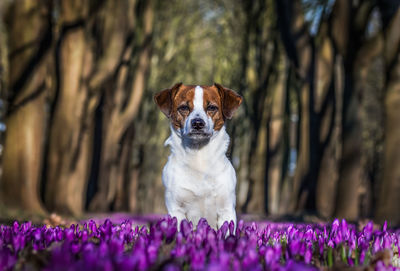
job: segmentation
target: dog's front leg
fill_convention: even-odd
[[[185,214],[180,211],[172,211],[174,212],[169,212],[169,214],[171,217],[175,217],[177,218],[177,222],[178,230],[180,229],[180,225],[182,220],[187,219],[185,215]]]
[[[231,207],[223,210],[224,211],[218,212],[217,225],[217,227],[220,228],[224,223],[226,220],[229,224],[231,220],[232,221],[233,221],[235,225],[235,229],[236,227],[237,220],[236,217],[236,212],[234,207],[232,205]]]
[[[172,217],[176,217],[177,219],[178,230],[180,228],[180,224],[183,219],[187,219],[185,211],[184,211],[176,201],[172,199],[171,194],[167,193],[166,194],[166,208],[167,206],[168,214]]]

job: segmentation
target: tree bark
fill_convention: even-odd
[[[42,163],[43,146],[46,128],[46,113],[45,108],[47,91],[50,87],[46,76],[50,59],[50,48],[52,43],[51,26],[51,9],[50,4],[44,1],[25,0],[12,3],[8,14],[9,22],[9,82],[10,93],[8,93],[9,106],[7,111],[5,124],[7,128],[4,145],[3,168],[3,174],[1,184],[2,200],[6,205],[44,214],[44,210],[40,200],[39,191]]]
[[[291,212],[305,210],[315,210],[319,201],[319,197],[316,192],[316,186],[320,187],[325,185],[317,183],[321,180],[318,172],[329,171],[333,163],[325,159],[334,139],[331,128],[335,118],[335,99],[332,99],[333,86],[332,65],[334,57],[331,43],[328,36],[330,24],[323,18],[317,36],[313,39],[309,33],[308,27],[305,21],[300,1],[276,1],[282,38],[288,56],[297,73],[299,83],[300,95],[299,105],[300,109],[299,136],[299,145],[296,169],[293,182],[291,202],[287,211]]]
[[[343,88],[343,73],[341,59],[337,55],[335,60],[331,62],[332,76],[330,85],[328,87],[325,99],[329,99],[331,102],[327,102],[324,109],[325,113],[321,115],[321,125],[320,138],[323,152],[321,159],[321,164],[316,189],[316,210],[319,216],[326,218],[332,217],[335,208],[338,177],[338,163],[340,155],[340,149],[341,145],[340,136],[340,124],[341,116],[340,105],[341,95]]]
[[[322,95],[323,91],[319,90],[315,84],[318,80],[315,68],[317,61],[318,54],[317,54],[315,42],[309,34],[308,26],[305,21],[300,1],[275,1],[278,13],[278,23],[280,27],[282,39],[286,49],[286,53],[292,64],[297,74],[299,82],[300,101],[299,105],[300,109],[299,136],[299,145],[296,169],[293,181],[291,202],[288,207],[288,212],[293,212],[297,210],[308,209],[315,209],[315,187],[318,176],[318,172],[320,165],[319,152],[320,148],[319,143],[319,117],[316,106],[319,104],[318,95]]]
[[[334,212],[335,196],[331,191],[335,191],[338,184],[335,211],[336,215],[354,219],[358,216],[359,202],[358,193],[362,170],[361,159],[361,125],[360,112],[355,73],[357,69],[355,56],[357,51],[361,46],[372,5],[369,0],[357,5],[345,0],[336,0],[328,19],[322,17],[318,33],[314,39],[309,36],[299,1],[286,2],[277,0],[278,11],[283,40],[289,57],[296,68],[303,83],[301,99],[300,135],[300,146],[295,177],[294,177],[292,210],[316,210],[321,216],[328,217]],[[338,56],[343,57],[344,77],[337,73],[341,69],[334,69],[335,65],[339,65]],[[338,104],[335,99],[338,95],[343,97],[342,114],[336,113]],[[338,117],[342,120],[341,128],[337,127]],[[338,151],[338,142],[342,143],[341,151]],[[338,166],[337,157],[341,153],[340,163]],[[339,168],[339,178],[334,172]],[[338,140],[341,129],[342,140]],[[343,91],[343,95],[338,94]]]
[[[93,142],[94,122],[94,114],[102,91],[109,86],[115,74],[123,68],[128,46],[133,38],[133,23],[134,1],[114,1],[108,0],[94,6],[86,2],[61,1],[61,11],[60,15],[61,27],[61,33],[56,51],[58,72],[58,90],[53,108],[48,152],[46,202],[50,209],[79,215],[83,210],[86,198],[86,190],[90,173],[98,170],[92,159],[96,146]],[[102,135],[100,141],[107,138]]]
[[[400,213],[398,209],[400,202],[400,132],[400,39],[400,33],[399,29],[400,21],[400,8],[398,3],[394,3],[392,10],[382,10],[385,29],[384,30],[384,55],[386,76],[385,85],[385,95],[384,99],[385,109],[385,121],[384,125],[385,129],[383,176],[376,211],[376,217],[378,221],[382,222],[387,219],[391,225],[400,225]],[[391,1],[384,1],[385,4],[390,4]]]
[[[343,56],[343,60],[345,75],[344,82],[342,112],[342,148],[339,169],[339,178],[335,211],[335,216],[352,220],[359,218],[360,210],[360,190],[362,182],[363,173],[362,160],[362,134],[361,117],[360,96],[362,88],[358,87],[361,82],[358,76],[359,68],[358,66],[357,53],[362,47],[362,43],[369,17],[373,7],[370,1],[365,1],[354,7],[350,2],[344,1],[341,5],[345,7],[342,13],[347,16],[344,20],[348,23],[348,27],[343,27],[338,23],[333,35],[337,53]],[[342,33],[345,28],[349,31],[344,35]],[[359,56],[363,59],[364,55]]]
[[[286,140],[284,127],[285,123],[285,110],[288,88],[286,84],[288,70],[285,59],[281,55],[279,63],[283,63],[278,68],[278,72],[276,85],[271,92],[270,111],[268,118],[267,143],[266,159],[267,163],[266,170],[266,177],[267,179],[266,184],[268,187],[267,204],[268,208],[267,210],[269,214],[276,215],[280,212],[281,191],[282,183],[285,174],[284,167],[284,162],[285,146],[289,143],[284,141]]]
[[[85,22],[88,18],[88,7],[84,1],[60,1],[60,18],[61,30],[56,49],[57,89],[50,124],[49,143],[46,178],[47,183],[45,201],[48,208],[53,211],[78,215],[83,211],[86,183],[91,156],[90,144],[91,138],[91,125],[94,108],[93,104],[95,97],[91,97],[85,81],[88,77],[93,59],[88,44],[87,36],[85,32]]]
[[[342,145],[342,155],[340,163],[340,173],[335,214],[336,218],[337,217],[353,220],[357,219],[359,214],[359,190],[361,182],[361,175],[362,171],[361,162],[361,153],[362,143],[360,138],[361,124],[358,98],[355,93],[351,93],[344,91],[344,100],[348,102],[342,106],[347,109],[343,109]],[[348,84],[352,84],[349,81]]]
[[[278,49],[278,40],[274,18],[272,5],[272,1],[253,1],[251,5],[250,2],[245,2],[247,25],[249,32],[246,37],[245,43],[249,43],[243,47],[249,51],[243,53],[247,58],[242,67],[243,77],[247,79],[248,90],[246,102],[244,106],[246,111],[250,117],[250,125],[249,138],[250,142],[247,160],[249,190],[244,207],[246,212],[262,214],[267,211],[269,189],[268,184],[266,162],[268,139],[267,140],[268,128],[268,115],[270,114],[271,94],[269,90],[275,88],[278,75],[277,69],[280,64],[280,56],[281,50]],[[248,76],[248,74],[254,74],[254,76]]]
[[[128,178],[123,176],[125,174],[130,174],[130,170],[126,171],[120,170],[123,166],[124,162],[121,155],[124,151],[123,138],[129,128],[132,124],[137,114],[143,93],[146,86],[146,79],[149,69],[153,23],[153,4],[149,1],[140,1],[136,4],[144,10],[135,8],[138,12],[135,19],[138,29],[136,33],[141,34],[125,53],[123,57],[122,63],[128,63],[121,66],[116,76],[116,86],[106,91],[103,119],[103,139],[101,149],[101,155],[99,181],[99,188],[90,205],[90,210],[103,211],[109,210],[115,202],[117,194],[123,191],[118,191],[118,186],[116,180],[122,180]],[[123,189],[120,185],[119,189]]]

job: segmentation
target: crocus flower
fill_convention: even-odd
[[[313,263],[334,264],[332,255],[340,253],[345,264],[349,266],[368,264],[370,257],[382,249],[388,249],[392,258],[399,245],[400,231],[388,230],[386,222],[380,231],[374,231],[372,222],[368,223],[361,231],[357,231],[355,226],[336,219],[330,224],[306,224],[255,222],[248,223],[241,220],[235,226],[232,221],[224,223],[220,229],[214,230],[205,219],[200,219],[196,227],[190,222],[182,220],[178,228],[177,219],[167,216],[158,220],[153,220],[147,225],[138,225],[132,220],[119,220],[118,224],[108,219],[98,224],[93,220],[65,228],[57,227],[35,226],[28,222],[24,223],[15,222],[10,226],[0,225],[0,270],[13,270],[16,264],[23,265],[27,259],[19,261],[20,255],[41,254],[43,259],[43,266],[37,269],[52,270],[179,270],[188,269],[199,270],[314,270]],[[392,270],[394,266],[385,266],[379,263],[376,268]],[[29,269],[31,266],[17,266],[21,269]],[[393,260],[393,264],[397,265],[399,261]]]

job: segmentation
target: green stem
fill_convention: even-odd
[[[333,252],[331,247],[329,247],[328,250],[328,256],[327,254],[328,258],[328,267],[332,267],[333,265]]]
[[[358,249],[355,249],[355,266],[358,266],[359,264],[359,253]]]
[[[342,261],[346,263],[347,265],[348,263],[348,262],[346,254],[346,249],[344,245],[341,245],[341,253]]]

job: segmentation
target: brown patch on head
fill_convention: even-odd
[[[193,103],[195,92],[195,86],[186,86],[182,85],[180,89],[177,92],[173,100],[171,117],[170,118],[172,123],[176,129],[183,128],[186,120],[189,115],[193,110],[194,105]]]
[[[159,107],[162,112],[170,119],[173,125],[176,129],[184,127],[185,120],[193,109],[193,102],[195,91],[195,86],[186,86],[181,83],[176,83],[173,87],[164,90],[158,93],[154,96],[154,100]]]
[[[214,85],[218,90],[221,97],[222,105],[222,111],[225,119],[231,119],[233,115],[233,114],[238,108],[242,102],[242,96],[241,96],[234,91],[214,82]]]
[[[209,117],[211,117],[212,120],[214,124],[214,130],[220,130],[224,124],[225,120],[223,113],[223,106],[221,97],[218,88],[214,86],[202,86],[203,90],[204,90],[203,99],[203,104],[204,110]]]
[[[173,86],[173,87],[166,89],[165,89],[160,92],[156,94],[155,93],[154,100],[155,102],[163,113],[164,113],[169,119],[171,114],[172,108],[173,98],[176,94],[176,93],[179,89],[181,87],[182,83],[178,83]]]
[[[171,88],[162,91],[154,96],[154,100],[161,110],[171,121],[175,129],[183,128],[186,120],[189,115],[193,110],[194,106],[195,89],[196,85],[188,85],[186,86],[181,83],[177,83]],[[230,119],[242,101],[242,97],[234,92],[234,91],[215,83],[213,86],[201,86],[203,89],[203,108],[205,112],[212,120],[214,124],[214,130],[220,130],[224,124],[225,119]]]

